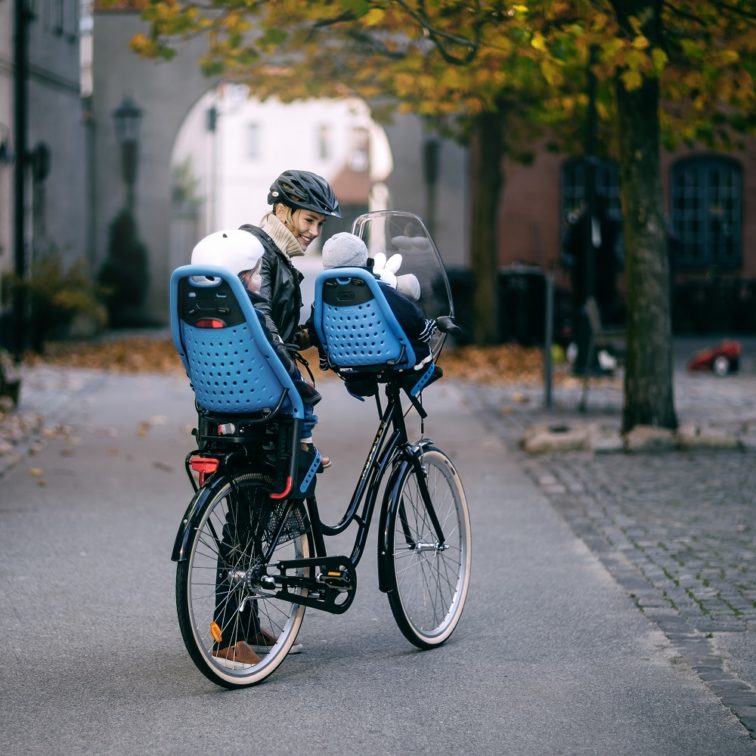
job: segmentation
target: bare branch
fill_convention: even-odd
[[[344,13],[329,19],[322,19],[313,24],[313,29],[316,29],[335,25],[340,23],[352,21],[356,20],[356,15],[351,11],[345,11]]]
[[[738,6],[721,0],[711,0],[712,4],[726,11],[750,20],[756,20],[756,14]]]
[[[474,59],[477,54],[479,48],[482,24],[481,14],[478,14],[479,23],[475,23],[475,41],[470,40],[433,27],[424,11],[425,5],[423,0],[419,3],[423,13],[418,13],[403,0],[396,0],[398,5],[403,8],[408,15],[426,32],[435,45],[443,59],[447,62],[454,65],[465,65]],[[453,54],[443,45],[442,40],[464,47],[468,48],[467,53],[461,57]],[[476,0],[476,7],[480,10],[479,2]]]
[[[678,7],[672,2],[665,0],[662,4],[664,8],[671,12],[673,14],[679,17],[698,24],[704,25],[704,24],[701,18],[685,11]]]

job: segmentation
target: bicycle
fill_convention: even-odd
[[[216,684],[228,688],[248,687],[266,679],[297,646],[296,641],[307,606],[340,615],[353,603],[357,587],[356,568],[364,552],[379,493],[385,481],[379,514],[378,573],[380,591],[386,592],[395,622],[409,642],[424,650],[445,643],[459,624],[469,587],[471,560],[470,518],[462,484],[451,459],[428,438],[411,443],[404,416],[413,408],[425,420],[421,391],[441,376],[434,362],[415,372],[412,347],[388,308],[373,275],[359,268],[322,273],[316,284],[315,325],[333,370],[365,394],[374,396],[380,422],[346,510],[337,525],[327,525],[320,520],[314,488],[321,456],[300,448],[301,401],[264,336],[240,283],[219,269],[186,266],[175,271],[171,282],[173,335],[198,399],[197,448],[186,456],[185,466],[195,492],[177,533],[172,557],[177,563],[176,596],[179,625],[186,648],[198,669]],[[383,227],[411,222],[428,235],[419,219],[404,213],[369,214],[356,222],[367,237],[379,221]],[[355,522],[358,527],[350,555],[328,555],[325,538],[338,535]],[[451,314],[435,318],[443,334],[455,329]],[[253,650],[252,660],[242,661],[235,655],[241,641]],[[245,371],[250,364],[255,364],[255,387]],[[435,357],[443,344],[442,335],[434,346]]]

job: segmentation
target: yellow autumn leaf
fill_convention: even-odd
[[[617,56],[624,47],[623,42],[621,39],[615,37],[609,40],[601,46],[601,56],[602,60],[608,63],[616,63]]]
[[[594,30],[599,31],[605,28],[606,24],[607,26],[608,19],[607,15],[603,13],[597,13],[593,21],[593,26]]]
[[[734,50],[719,50],[707,57],[708,61],[716,65],[727,65],[738,62],[740,59],[739,53]]]
[[[130,45],[133,50],[138,50],[142,49],[148,45],[151,40],[146,34],[142,33],[137,33],[132,37]]]
[[[626,70],[621,74],[621,78],[627,91],[632,91],[641,87],[642,81],[642,75],[636,70]]]
[[[411,75],[402,73],[398,73],[394,79],[394,84],[397,90],[407,92],[412,91],[415,85],[415,77]]]
[[[661,48],[654,48],[651,53],[653,62],[653,66],[656,73],[659,74],[664,70],[668,61],[668,56]]]
[[[543,36],[540,32],[536,32],[533,36],[531,40],[531,46],[536,49],[540,51],[545,51],[546,47],[545,40]]]
[[[383,22],[385,15],[385,10],[377,8],[372,8],[361,19],[363,25],[370,27],[378,26]]]
[[[563,83],[564,78],[560,69],[549,60],[546,60],[541,63],[541,70],[544,77],[550,86],[557,86]]]
[[[649,40],[642,34],[635,37],[632,43],[633,47],[639,50],[647,49],[650,45]]]

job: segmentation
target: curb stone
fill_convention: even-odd
[[[676,432],[649,426],[637,426],[629,433],[623,435],[614,427],[601,423],[550,423],[535,425],[525,430],[518,445],[528,454],[541,454],[578,451],[591,451],[599,453],[625,452],[634,453],[682,450],[756,450],[756,430],[750,429],[744,433],[736,433],[710,425],[689,423],[682,426]]]
[[[737,436],[729,433],[723,429],[710,426],[688,423],[679,428],[677,434],[680,448],[685,449],[737,449],[741,445]]]
[[[629,433],[625,434],[625,449],[629,452],[647,452],[666,451],[674,449],[677,445],[675,433],[671,430],[649,426],[637,425]]]

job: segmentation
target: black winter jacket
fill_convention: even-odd
[[[284,343],[294,343],[299,321],[302,302],[300,287],[303,276],[292,264],[288,257],[263,230],[255,226],[247,224],[239,227],[251,233],[259,239],[265,249],[261,264],[261,288],[259,294],[262,301],[255,306],[262,313],[267,329],[274,340],[278,335]]]

